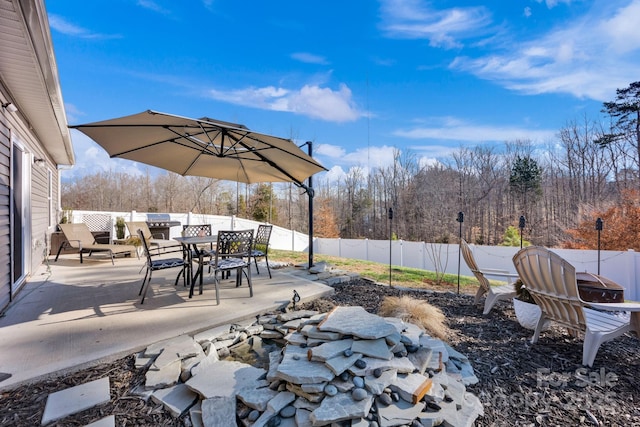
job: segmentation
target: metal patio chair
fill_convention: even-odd
[[[181,274],[183,276],[184,286],[186,286],[187,263],[182,245],[178,244],[171,246],[164,246],[162,254],[150,251],[148,242],[143,230],[138,229],[137,233],[141,241],[147,259],[145,276],[143,280],[139,293],[142,297],[141,304],[143,304],[151,279],[153,271],[163,270],[171,268],[180,268],[174,284],[176,287]],[[166,254],[179,253],[181,257],[167,257]]]
[[[256,234],[250,256],[254,261],[257,273],[260,275],[257,260],[259,258],[264,258],[268,271],[270,279],[272,278],[268,258],[268,253],[270,237],[272,231],[273,225],[259,225]]]
[[[218,231],[216,250],[213,259],[209,264],[212,269],[212,274],[215,282],[216,300],[217,304],[220,305],[219,290],[219,283],[218,272],[223,278],[226,273],[236,271],[236,287],[241,286],[242,277],[243,273],[247,280],[251,298],[253,295],[253,291],[251,279],[251,262],[250,253],[253,243],[253,229],[243,230]],[[203,278],[200,274],[199,293],[202,294],[203,290]],[[194,282],[192,282],[190,295],[193,293]]]

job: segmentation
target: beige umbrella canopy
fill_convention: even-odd
[[[184,176],[201,176],[246,183],[269,182],[293,182],[305,188],[303,181],[312,175],[326,169],[294,144],[291,140],[254,132],[241,125],[206,118],[194,119],[149,110],[137,114],[86,124],[69,126],[84,133],[105,149],[112,158],[124,158],[172,171]]]

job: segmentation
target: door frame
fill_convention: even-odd
[[[10,215],[11,265],[10,302],[14,296],[25,283],[31,269],[31,260],[32,256],[31,245],[32,226],[31,221],[31,167],[33,156],[15,133],[11,132],[11,139]]]

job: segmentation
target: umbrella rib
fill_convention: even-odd
[[[227,136],[235,141],[234,145],[238,144],[249,150],[250,152],[254,154],[263,161],[289,178],[294,182],[302,186],[302,182],[300,181],[270,159],[259,153],[260,149],[253,149],[240,141],[246,137],[250,138],[248,133],[244,135],[243,134],[243,138],[237,139],[230,135]],[[273,148],[283,151],[276,147],[267,143],[266,144]],[[301,159],[306,161],[306,159],[301,158]]]
[[[167,143],[171,143],[205,153],[217,155],[217,151],[212,151],[208,149],[212,146],[215,150],[215,145],[200,140],[195,137],[201,133],[191,134],[181,133],[173,129],[173,126],[162,126],[167,130],[175,134],[177,138],[168,138],[160,141],[156,141],[152,143],[139,147],[124,151],[114,153],[110,155],[111,158],[118,157],[141,150]],[[181,142],[180,139],[190,141],[196,144],[196,146]],[[207,132],[203,130],[203,133],[207,134],[207,137],[210,138]]]

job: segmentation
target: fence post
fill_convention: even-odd
[[[628,249],[627,252],[627,277],[627,282],[629,286],[630,295],[625,295],[625,299],[628,299],[634,301],[638,298],[638,285],[636,275],[636,263],[637,253],[632,249]]]
[[[365,258],[368,262],[369,260],[369,239],[367,238],[365,238]]]

